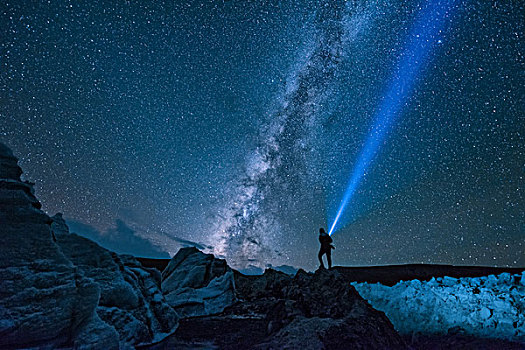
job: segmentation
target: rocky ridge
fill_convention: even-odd
[[[402,349],[406,347],[404,342],[383,313],[373,309],[337,271],[320,270],[314,273],[308,273],[301,269],[294,277],[284,273],[269,269],[262,276],[248,276],[232,270],[219,259],[215,259],[193,248],[182,248],[163,272],[163,287],[169,283],[180,292],[185,289],[177,289],[183,280],[186,285],[202,286],[202,295],[220,296],[217,291],[227,291],[227,295],[233,294],[235,298],[213,298],[213,304],[222,305],[223,310],[216,308],[215,312],[188,314],[180,320],[180,325],[174,335],[157,345],[157,349],[174,347],[189,348],[212,344],[219,349],[280,349],[284,348],[323,349],[345,349],[350,348],[373,349]],[[225,282],[229,273],[235,277],[233,283]],[[175,279],[178,283],[168,282],[171,276],[180,276]],[[222,267],[213,270],[214,263]],[[191,272],[191,267],[196,267],[197,273]],[[189,263],[184,268],[184,261]]]

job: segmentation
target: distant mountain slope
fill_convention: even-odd
[[[506,272],[513,274],[518,274],[525,270],[525,267],[521,268],[499,267],[472,266],[436,265],[430,264],[408,264],[404,265],[396,265],[374,266],[354,267],[338,266],[333,268],[350,281],[355,282],[381,283],[388,286],[391,286],[401,281],[417,279],[424,281],[429,280],[433,277],[442,277],[446,276],[458,278],[465,277],[476,277],[487,276],[491,274],[500,274]],[[162,272],[171,260],[169,259],[136,258],[145,267],[155,268]]]

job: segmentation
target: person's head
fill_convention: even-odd
[[[321,234],[325,234],[326,233],[324,229],[324,228],[321,227],[319,230],[320,235]]]

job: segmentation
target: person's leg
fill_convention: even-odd
[[[331,255],[331,251],[330,250],[326,252],[327,259],[328,263],[328,268],[331,269],[332,265]]]
[[[323,268],[324,268],[324,265],[322,257],[324,253],[321,249],[318,254],[318,258],[320,263],[320,267]]]

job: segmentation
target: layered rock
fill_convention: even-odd
[[[122,256],[104,249],[88,239],[70,233],[62,215],[58,214],[51,218],[41,211],[31,183],[20,180],[22,172],[11,150],[0,142],[0,247],[0,348],[78,348],[101,349],[131,348],[137,345],[161,340],[176,329],[178,318],[176,312],[167,304],[160,290],[161,277],[160,272],[142,267],[138,261],[129,256]]]
[[[100,292],[99,287],[81,274],[53,241],[50,225],[52,220],[40,209],[41,205],[34,195],[32,184],[20,180],[21,171],[16,158],[8,147],[0,143],[0,222],[2,226],[0,237],[0,335],[0,348],[42,346],[57,347],[82,346],[89,342],[88,334],[94,335],[109,349],[118,347],[118,336],[114,329],[101,321],[95,312]]]
[[[179,250],[162,273],[162,290],[169,304],[183,317],[218,314],[235,301],[234,291],[235,287],[232,269],[227,265],[225,260],[219,259],[210,254],[205,254],[193,247],[188,247]]]
[[[60,215],[54,217],[53,226],[58,244],[64,253],[85,276],[93,280],[100,289],[100,298],[96,307],[96,312],[103,321],[115,328],[118,333],[121,347],[149,343],[161,340],[177,327],[178,315],[166,302],[160,289],[161,277],[160,272],[154,269],[144,268],[133,256],[119,255],[104,248],[88,239],[69,232]]]

